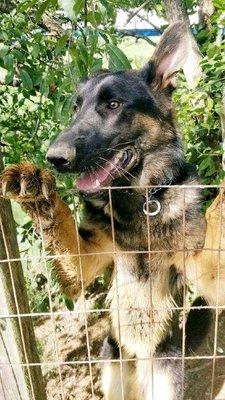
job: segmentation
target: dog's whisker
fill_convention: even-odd
[[[112,164],[114,168],[118,171],[119,170],[119,166],[115,165],[111,160],[108,160],[103,157],[98,157],[101,158],[103,161],[111,163],[111,166]],[[127,179],[128,179],[125,175],[122,170],[118,172],[122,173],[122,175]]]
[[[94,176],[96,179],[97,181],[97,176],[93,167],[94,166],[89,167],[91,168],[91,171]]]
[[[105,159],[102,157],[100,157],[102,160],[110,162],[114,167],[123,177],[129,181],[129,179],[125,174],[124,172],[129,172],[124,169],[122,169],[118,166],[116,165],[111,161],[109,161]]]
[[[133,141],[126,141],[128,142],[124,142],[116,144],[114,147],[108,147],[104,149],[103,148],[100,152],[100,154],[104,154],[105,152],[110,151],[118,152],[123,149],[118,149],[119,146],[125,146],[123,145],[133,144]]]
[[[130,172],[125,170],[123,167],[119,166],[118,168],[121,170],[122,170],[132,178],[136,179],[135,178],[135,176],[130,173]]]
[[[119,146],[121,146],[129,144],[133,144],[133,140],[128,141],[119,143],[116,145],[115,144],[115,148]]]
[[[110,177],[113,179],[114,178],[112,174],[105,169],[104,167],[96,162],[95,161],[95,165],[100,168],[107,172],[108,173],[109,173]]]
[[[123,168],[124,167],[119,166],[119,168],[129,175],[133,178],[135,179],[135,176],[133,175],[128,171]]]
[[[130,172],[126,170],[122,167],[121,166],[117,166],[111,161],[109,161],[102,157],[100,157],[103,161],[110,162],[115,168],[121,172],[123,171],[124,172],[123,174],[124,178],[125,176],[128,181],[129,179],[124,175],[126,174],[131,175],[129,176],[135,179],[135,176],[130,173]]]

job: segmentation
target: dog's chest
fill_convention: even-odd
[[[173,300],[169,288],[169,267],[167,272],[167,265],[162,275],[159,271],[154,273],[154,276],[145,280],[138,279],[136,275],[132,271],[138,268],[137,264],[137,257],[130,255],[119,255],[116,259],[116,273],[112,287],[108,296],[108,298],[111,303],[111,315],[114,332],[121,345],[127,348],[130,354],[136,355],[140,357],[148,356],[150,351],[154,351],[158,343],[164,338],[171,316],[169,310],[173,304]]]

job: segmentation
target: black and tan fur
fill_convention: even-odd
[[[54,179],[48,171],[43,171],[30,164],[22,164],[6,168],[1,177],[3,194],[21,202],[24,209],[29,212],[48,246],[55,255],[64,255],[54,261],[54,267],[63,291],[72,298],[77,298],[82,291],[81,278],[85,289],[108,265],[114,265],[114,278],[108,297],[111,308],[112,331],[110,337],[105,340],[102,355],[107,360],[103,369],[103,389],[106,400],[134,400],[182,400],[182,368],[181,354],[182,331],[179,322],[179,314],[175,307],[182,305],[183,284],[192,283],[204,299],[200,304],[225,304],[225,294],[223,286],[225,262],[221,262],[220,287],[217,286],[217,272],[218,260],[216,252],[203,249],[216,248],[225,240],[223,233],[221,241],[219,234],[220,218],[219,214],[220,202],[219,196],[207,212],[207,226],[201,211],[202,198],[198,189],[194,187],[198,182],[195,173],[185,161],[180,137],[175,128],[171,100],[174,73],[182,67],[188,47],[184,24],[178,23],[167,30],[149,63],[140,71],[125,71],[112,74],[105,70],[81,83],[78,95],[78,110],[70,127],[63,132],[49,150],[48,159],[60,170],[68,170],[79,174],[90,168],[105,167],[102,159],[108,160],[118,151],[129,148],[136,157],[130,169],[120,169],[120,173],[110,182],[110,186],[126,186],[128,189],[112,189],[111,198],[105,189],[93,194],[81,193],[80,198],[84,208],[84,216],[79,233],[68,206],[62,201],[56,192]],[[161,204],[160,214],[147,218],[143,211],[146,193],[145,186],[169,184],[169,187],[161,189],[155,197]],[[119,357],[118,345],[121,346],[122,357],[138,360],[134,362],[124,362],[122,371],[123,383],[121,387],[120,363],[112,363],[108,360]],[[187,346],[195,341],[195,332],[190,331],[195,312],[191,312],[186,325]],[[118,109],[109,110],[108,102],[119,101]],[[185,192],[173,185],[184,185],[189,186]],[[111,210],[115,232],[115,242],[112,233]]]

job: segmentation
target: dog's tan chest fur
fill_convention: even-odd
[[[147,357],[151,351],[154,351],[157,345],[164,337],[168,327],[172,313],[169,311],[174,305],[173,299],[169,289],[169,269],[165,268],[164,274],[157,273],[150,281],[150,278],[142,282],[131,272],[137,261],[135,256],[131,255],[117,255],[115,260],[116,272],[112,287],[108,296],[111,306],[111,315],[113,328],[118,341],[129,351],[131,355],[136,355],[139,357]]]

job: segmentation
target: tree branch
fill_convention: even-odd
[[[148,3],[150,3],[151,0],[145,0],[145,2],[140,5],[134,12],[130,14],[127,20],[124,25],[125,26],[142,10]]]
[[[42,27],[43,27],[49,31],[52,36],[59,37],[64,33],[64,29],[62,27],[53,17],[49,12],[45,12],[42,17],[42,22],[38,25]]]
[[[211,17],[213,14],[215,10],[212,0],[201,0],[200,4],[199,5],[199,14],[201,22],[206,26],[209,31],[211,31],[212,27],[211,21]]]
[[[155,30],[161,34],[163,33],[163,30],[161,29],[152,22],[143,16],[139,15],[136,16],[142,21],[144,21],[150,24]]]
[[[138,39],[142,39],[149,43],[151,45],[155,47],[156,47],[157,44],[148,37],[139,35],[134,32],[132,32],[124,30],[124,31],[121,32],[121,37],[134,37]]]

